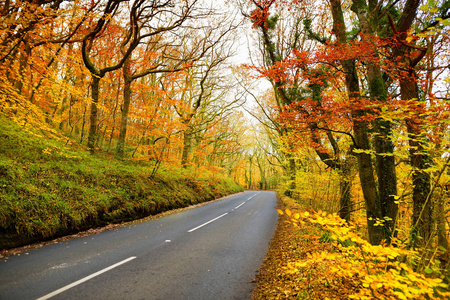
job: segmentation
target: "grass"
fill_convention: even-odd
[[[0,115],[0,249],[6,249],[45,239],[52,238],[107,224],[133,220],[154,214],[211,200],[243,189],[230,179],[217,174],[212,175],[208,171],[196,172],[192,170],[168,166],[162,166],[154,177],[150,176],[154,165],[150,162],[119,161],[113,158],[90,154],[80,146],[47,132],[17,124]]]

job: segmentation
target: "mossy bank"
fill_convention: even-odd
[[[132,220],[173,209],[211,200],[229,194],[241,191],[242,187],[221,174],[203,170],[185,169],[169,166],[160,166],[155,174],[155,163],[142,161],[118,160],[111,157],[92,155],[79,146],[71,145],[66,138],[49,137],[50,133],[23,125],[19,125],[0,115],[0,249],[7,249],[112,223]]]

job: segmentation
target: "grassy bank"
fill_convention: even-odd
[[[154,165],[150,162],[121,161],[111,158],[90,155],[87,151],[61,138],[49,138],[51,133],[28,127],[24,125],[19,126],[0,115],[0,249],[5,249],[112,223],[132,220],[169,210],[207,201],[243,190],[240,186],[224,176],[206,171],[187,170],[175,167],[161,166],[152,178]]]

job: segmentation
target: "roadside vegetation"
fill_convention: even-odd
[[[78,145],[70,145],[65,138],[48,138],[48,134],[41,130],[25,125],[20,126],[0,115],[0,249],[10,248],[41,240],[47,239],[113,223],[132,220],[174,209],[214,199],[229,194],[241,191],[242,187],[223,175],[209,170],[182,168],[177,166],[163,165],[155,172],[155,163],[129,160],[121,161],[108,156],[92,156],[87,149]]]
[[[442,250],[436,249],[433,260],[425,260],[417,251],[410,249],[405,245],[371,245],[361,233],[361,226],[353,222],[349,224],[335,213],[331,214],[307,208],[289,197],[281,196],[278,201],[280,218],[278,226],[263,264],[256,278],[257,286],[252,295],[252,300],[261,299],[450,299],[450,290],[448,284],[450,277],[448,261]]]
[[[450,1],[308,1],[241,1],[244,13],[253,27],[254,39],[259,48],[247,69],[254,77],[267,79],[272,85],[265,93],[254,94],[255,108],[252,113],[259,121],[267,143],[259,143],[265,154],[282,169],[284,175],[278,186],[279,194],[286,206],[280,209],[283,218],[260,276],[254,299],[448,299],[449,268],[450,205],[449,104],[449,39]]]

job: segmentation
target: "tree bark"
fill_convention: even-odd
[[[435,211],[436,215],[436,225],[438,240],[438,245],[442,247],[447,250],[449,249],[449,242],[447,238],[446,219],[446,211],[444,203],[445,203],[444,197],[447,193],[443,189],[441,193],[441,197],[440,198],[437,202]]]
[[[293,197],[295,193],[296,187],[296,161],[294,156],[290,153],[289,153],[285,156],[287,156],[288,164],[288,169],[289,183],[288,188],[285,193],[285,195],[289,197]]]
[[[429,156],[426,152],[425,141],[421,133],[421,122],[419,118],[407,118],[406,123],[408,136],[410,163],[412,170],[413,192],[413,211],[411,237],[412,237],[412,245],[419,246],[425,244],[431,236],[433,230],[432,203],[429,195],[431,188],[431,179],[429,174],[426,170],[430,165],[430,160]],[[400,85],[400,89],[403,100],[415,100],[419,101],[419,92],[417,83],[415,70],[410,69],[407,76],[401,76]]]
[[[87,146],[90,152],[94,154],[95,143],[97,135],[98,117],[98,113],[99,91],[99,87],[100,77],[93,74],[92,76],[91,91],[91,96],[92,100],[90,110],[90,122],[88,138]]]
[[[355,153],[358,163],[359,175],[365,202],[369,236],[369,240],[371,244],[380,244],[385,237],[383,229],[378,226],[374,226],[377,219],[382,219],[381,211],[377,204],[379,199],[370,152],[370,146],[367,123],[363,119],[366,114],[365,110],[361,109],[354,109],[351,111],[353,123],[353,130],[356,144],[355,147],[363,152]],[[350,59],[346,59],[341,62],[345,75],[345,79],[349,101],[355,103],[359,103],[360,92],[358,74],[357,76],[355,61]],[[331,8],[333,19],[333,30],[337,38],[339,44],[347,44],[347,34],[340,0],[330,0]]]
[[[124,153],[125,141],[127,130],[128,116],[130,107],[132,90],[131,89],[131,78],[128,76],[124,76],[124,92],[123,90],[124,96],[123,105],[121,113],[121,120],[119,138],[118,137],[117,147],[116,151],[119,158],[124,158]]]
[[[350,221],[350,214],[352,210],[353,206],[351,199],[351,189],[352,185],[351,174],[351,170],[352,168],[349,162],[343,162],[341,165],[339,177],[339,183],[340,203],[339,216],[348,222]]]
[[[192,133],[189,127],[183,133],[183,146],[182,153],[181,164],[183,168],[187,168],[189,161],[189,155],[192,143]]]
[[[378,182],[378,191],[379,195],[375,204],[381,212],[382,222],[383,220],[384,237],[389,245],[391,239],[394,234],[395,226],[398,210],[395,197],[397,194],[397,182],[395,166],[395,159],[393,155],[394,147],[393,143],[390,137],[392,133],[392,125],[390,121],[383,120],[381,117],[374,120],[374,128],[376,133],[374,139],[374,147],[376,155],[376,171]],[[357,14],[363,36],[363,40],[367,45],[375,44],[378,33],[379,20],[380,18],[379,11],[375,8],[372,0],[367,6],[365,0],[355,0],[352,6],[352,10]],[[371,53],[370,60],[366,65],[369,91],[372,103],[384,104],[387,100],[387,88],[381,72],[380,61],[378,53]]]
[[[426,170],[429,166],[431,159],[426,151],[426,142],[421,133],[423,125],[419,117],[414,117],[405,119],[408,136],[410,163],[412,169],[413,191],[413,211],[411,235],[411,245],[416,246],[423,246],[431,238],[433,225],[432,208],[431,198],[429,195],[431,191],[431,180],[430,175]],[[416,66],[426,53],[426,49],[422,49],[417,55],[412,56],[412,48],[400,43],[393,46],[393,57],[401,57],[403,66],[399,65],[399,71],[400,91],[402,100],[407,101],[414,100],[419,102],[419,90],[417,74],[415,68]],[[406,40],[406,33],[411,27],[417,15],[417,11],[420,4],[420,0],[407,0],[405,4],[402,14],[395,25],[391,24],[392,28],[397,39]]]

